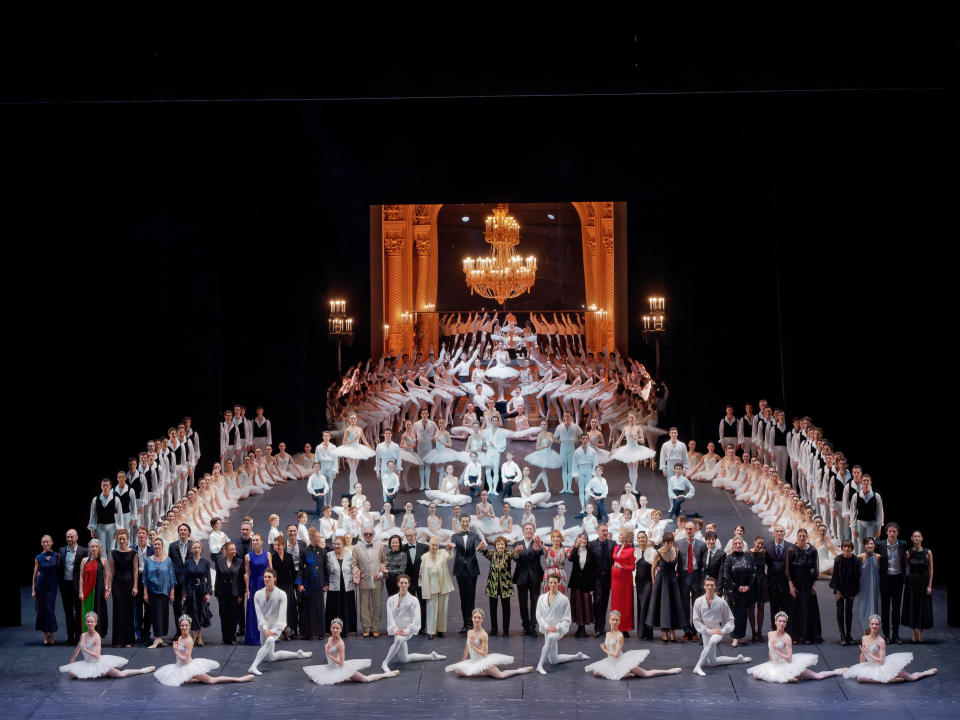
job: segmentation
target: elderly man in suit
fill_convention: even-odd
[[[419,578],[422,558],[429,550],[429,544],[417,542],[416,537],[416,529],[408,528],[404,531],[406,542],[402,547],[408,557],[407,566],[405,572],[411,578]],[[420,618],[426,617],[426,601],[422,596],[422,592],[418,583],[412,582],[410,591],[418,600],[420,607]],[[425,635],[426,631],[422,624],[417,634]]]
[[[684,525],[684,536],[677,540],[675,545],[679,560],[677,564],[679,581],[686,619],[684,637],[689,640],[695,638],[696,631],[691,624],[692,605],[700,595],[707,547],[705,542],[695,538],[696,527],[692,521],[687,521]]]
[[[446,546],[454,552],[454,563],[452,575],[456,580],[459,591],[463,626],[459,634],[466,634],[470,629],[468,625],[471,621],[472,611],[475,605],[476,587],[479,574],[479,566],[477,558],[477,552],[486,548],[486,544],[482,537],[475,533],[470,531],[471,517],[461,516],[461,531],[453,535]]]
[[[74,529],[69,529],[66,534],[66,545],[59,549],[59,584],[66,622],[68,639],[65,644],[74,646],[78,643],[83,630],[79,592],[80,566],[82,561],[88,554],[87,548],[78,544],[78,532]]]
[[[359,618],[364,637],[378,637],[382,613],[383,580],[386,574],[386,553],[384,543],[374,540],[375,531],[371,525],[361,529],[361,541],[353,547],[354,566],[354,582],[359,589]]]
[[[188,523],[181,523],[178,527],[178,541],[171,543],[168,548],[168,553],[177,583],[174,589],[174,617],[179,618],[182,613],[185,566],[187,559],[191,558],[193,541],[190,537],[192,531]],[[174,642],[179,632],[175,632],[169,642]]]
[[[785,540],[785,531],[782,526],[778,525],[773,528],[774,542],[769,544],[766,549],[766,561],[770,610],[771,629],[775,629],[775,615],[781,611],[787,612],[790,598],[788,577],[786,571],[786,561],[787,551],[794,545]]]
[[[544,572],[540,559],[543,553],[542,541],[535,533],[535,526],[529,522],[524,524],[522,529],[524,538],[514,549],[515,565],[513,579],[517,589],[520,612],[524,635],[537,637],[535,613]]]
[[[891,643],[900,643],[899,632],[904,581],[906,543],[899,539],[899,525],[893,521],[886,525],[886,539],[875,541],[875,552],[880,555],[878,562],[879,581],[881,602],[881,620],[884,637]]]
[[[609,603],[611,588],[611,581],[612,555],[615,543],[609,536],[608,524],[604,522],[598,525],[598,538],[590,544],[590,548],[594,555],[596,562],[596,587],[594,593],[594,619],[595,637],[602,637],[605,633],[607,608]]]

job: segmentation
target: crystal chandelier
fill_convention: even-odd
[[[530,291],[535,282],[536,268],[536,257],[530,256],[525,259],[516,254],[514,248],[519,242],[519,225],[513,216],[508,214],[508,207],[501,203],[486,220],[484,236],[486,242],[492,246],[489,256],[475,259],[468,257],[463,260],[463,268],[467,285],[473,293],[493,299],[502,306],[506,299],[513,298]]]

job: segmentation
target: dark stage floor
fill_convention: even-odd
[[[369,685],[316,686],[299,669],[306,664],[324,663],[322,642],[294,641],[283,646],[313,650],[314,658],[262,665],[263,676],[246,685],[164,687],[151,676],[78,681],[57,672],[58,665],[68,662],[72,648],[40,646],[40,634],[32,630],[35,616],[28,588],[23,588],[22,627],[0,629],[0,702],[5,720],[24,717],[90,717],[99,710],[126,717],[228,717],[231,713],[296,718],[333,712],[355,717],[457,717],[460,708],[469,717],[571,717],[622,712],[655,712],[686,717],[703,710],[711,717],[740,717],[757,710],[772,710],[779,717],[809,717],[811,712],[842,712],[845,716],[960,717],[960,670],[954,660],[960,631],[946,627],[946,593],[936,592],[934,602],[936,624],[924,646],[897,646],[894,651],[913,651],[916,660],[906,669],[913,671],[937,666],[941,673],[916,683],[877,686],[836,679],[779,686],[750,679],[743,666],[710,669],[705,679],[690,673],[700,646],[628,640],[625,649],[648,648],[652,651],[645,665],[651,668],[683,667],[684,673],[674,676],[614,682],[586,675],[583,662],[549,667],[549,676],[532,674],[497,682],[489,678],[459,678],[442,671],[446,661],[399,665],[400,676]],[[268,514],[278,512],[284,523],[308,501],[302,482],[292,482],[244,502],[223,527],[230,537],[238,538],[241,515],[252,514],[258,530],[266,531]],[[717,522],[724,543],[738,522],[747,524],[749,538],[763,529],[747,507],[733,502],[728,494],[700,483],[690,508]],[[857,662],[857,649],[838,645],[833,602],[825,582],[818,587],[825,638],[818,670],[849,665]],[[514,655],[518,665],[536,665],[542,642],[519,636],[519,610],[514,600],[511,638],[491,638],[490,650]],[[221,663],[218,673],[243,675],[257,648],[209,643],[195,654]],[[450,600],[449,634],[428,646],[458,661],[465,641],[455,632],[460,625],[458,596],[455,591]],[[383,635],[378,639],[347,638],[347,658],[372,658],[375,673],[391,642]],[[105,652],[131,657],[130,668],[174,662],[173,650],[116,650],[106,647]],[[662,477],[646,471],[638,484],[652,506],[668,508]],[[561,652],[581,651],[599,659],[599,640],[567,638],[561,642]],[[626,468],[615,461],[607,466],[612,495],[619,493],[626,479]],[[749,644],[743,651],[757,662],[765,661],[765,645]],[[360,474],[370,490],[378,488],[369,462]],[[537,511],[539,525],[546,525],[554,510]],[[426,637],[410,641],[414,652],[428,647]],[[220,638],[215,609],[210,641]],[[479,582],[477,606],[488,606]],[[417,505],[418,520],[426,515],[425,507]],[[518,451],[529,452],[530,444],[518,444]],[[560,486],[558,470],[550,484]]]

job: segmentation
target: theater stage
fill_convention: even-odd
[[[840,679],[777,685],[752,680],[741,665],[710,669],[704,679],[691,673],[700,646],[626,640],[626,649],[649,648],[648,668],[683,667],[682,675],[614,682],[586,675],[583,662],[548,667],[548,676],[531,674],[502,681],[485,678],[459,678],[442,671],[446,661],[399,665],[400,676],[368,685],[316,686],[299,668],[324,661],[321,642],[294,641],[283,646],[313,650],[314,658],[263,664],[263,676],[243,685],[164,687],[151,676],[77,681],[57,672],[58,666],[69,661],[71,647],[41,647],[28,587],[22,589],[22,627],[0,629],[0,703],[6,720],[31,717],[88,718],[103,712],[130,718],[255,716],[295,718],[328,714],[362,718],[469,717],[475,718],[611,716],[623,712],[690,717],[747,717],[760,711],[808,720],[812,713],[843,713],[846,717],[877,717],[880,712],[896,717],[948,718],[960,716],[960,668],[955,661],[960,631],[946,627],[946,592],[934,592],[935,628],[928,632],[928,644],[896,646],[894,652],[913,651],[912,671],[938,666],[940,674],[916,683],[876,686]],[[309,507],[303,481],[287,483],[243,502],[223,526],[230,538],[238,538],[241,515],[253,515],[256,529],[266,532],[268,514],[278,513],[285,524],[298,509]],[[695,499],[687,503],[709,520],[716,520],[724,543],[737,523],[745,523],[748,538],[763,530],[753,513],[721,491],[699,482]],[[821,659],[815,670],[840,667],[857,662],[857,649],[838,645],[833,601],[825,582],[819,582],[818,593],[826,643],[817,648]],[[196,650],[196,656],[214,659],[222,665],[216,673],[243,675],[257,648],[221,645],[215,608],[214,625],[206,634],[208,646]],[[518,665],[536,665],[542,641],[519,635],[519,609],[514,599],[511,638],[490,638],[490,650],[514,655]],[[465,641],[455,630],[460,627],[458,595],[451,595],[448,634],[428,646],[458,661]],[[375,672],[391,642],[384,636],[378,639],[347,638],[347,658],[372,658]],[[103,651],[131,658],[129,668],[174,662],[173,650],[112,649],[107,642]],[[668,508],[662,476],[642,470],[639,488],[658,508]],[[562,640],[560,650],[600,657],[599,638]],[[627,468],[615,462],[607,465],[612,497],[621,494]],[[359,475],[368,491],[378,488],[370,463],[363,463]],[[765,660],[765,645],[748,644],[743,651],[757,662]],[[554,510],[539,510],[538,525],[547,525]],[[510,443],[517,453],[531,452],[532,443]],[[413,639],[412,650],[428,647],[426,637]],[[488,607],[479,582],[477,606]],[[561,483],[558,470],[550,479],[554,489]],[[427,514],[424,506],[417,505],[418,522]],[[486,575],[486,561],[481,559],[481,581]],[[577,504],[573,496],[565,496],[571,509]],[[58,640],[64,637],[62,616]],[[447,521],[449,508],[439,511]],[[336,483],[343,488],[345,472]]]

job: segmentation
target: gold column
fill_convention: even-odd
[[[400,315],[403,310],[402,301],[403,279],[403,254],[405,243],[402,233],[394,229],[389,230],[385,228],[383,241],[384,259],[384,278],[385,282],[384,295],[385,304],[384,317],[389,325],[388,346],[388,351],[391,356],[396,356],[401,350],[403,346],[403,331],[400,320]]]
[[[605,345],[609,351],[615,347],[614,328],[615,289],[614,260],[614,242],[612,236],[604,236],[602,240],[604,277],[603,300],[603,308],[606,312],[605,325],[602,340],[596,349],[601,351]]]

